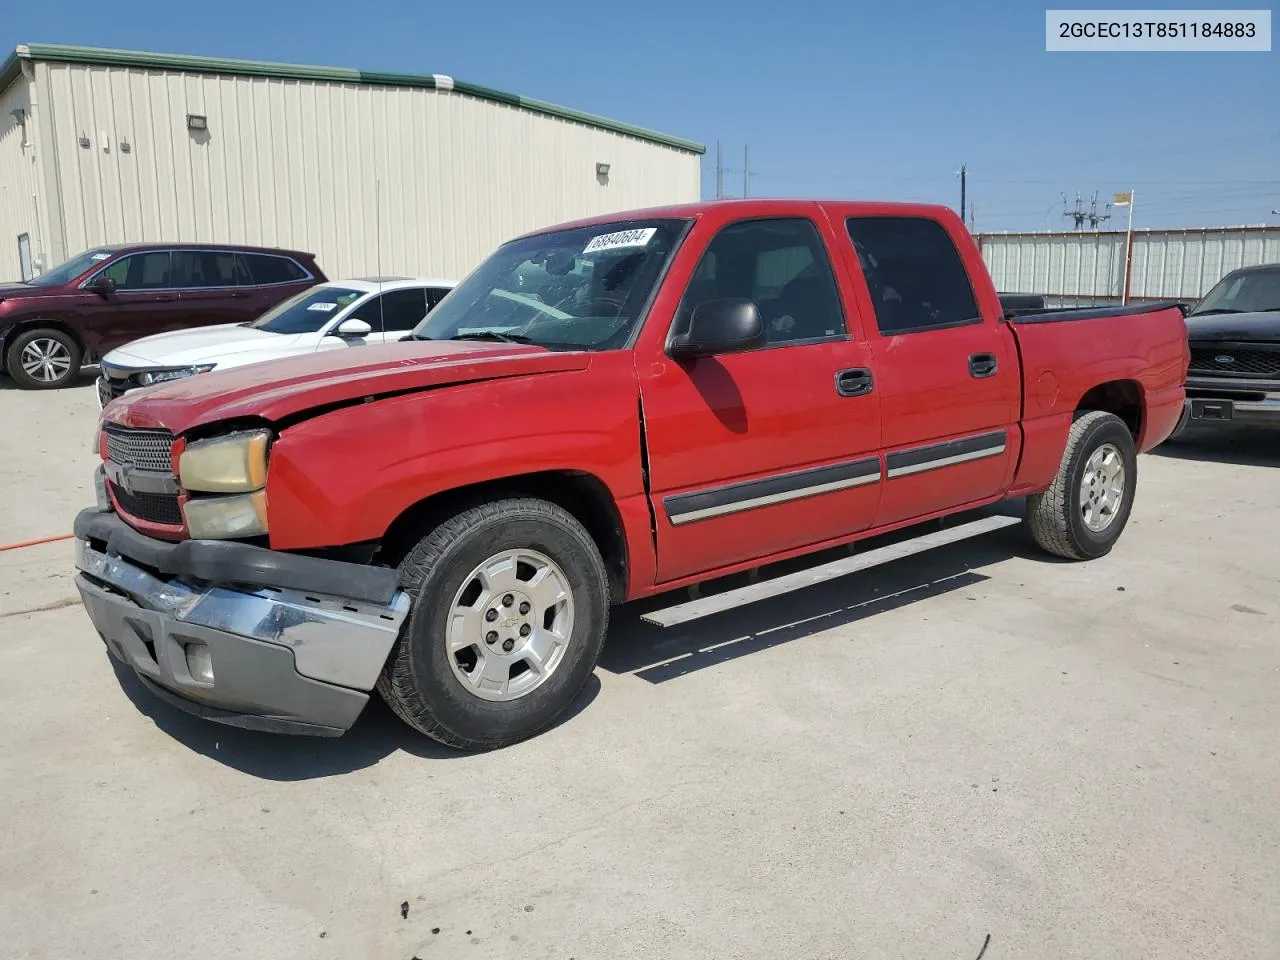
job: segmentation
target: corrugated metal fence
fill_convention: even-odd
[[[1280,225],[1169,230],[1134,230],[1127,278],[1125,231],[1088,231],[978,234],[975,238],[999,291],[1046,294],[1051,305],[1067,306],[1118,303],[1124,298],[1127,279],[1129,300],[1198,299],[1224,275],[1238,267],[1280,262]]]

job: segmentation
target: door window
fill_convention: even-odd
[[[237,254],[230,252],[175,250],[172,255],[172,266],[173,282],[175,286],[188,288],[236,287],[247,281]]]
[[[936,221],[919,217],[858,217],[848,219],[846,225],[872,298],[880,333],[885,336],[982,322],[964,262],[944,227]]]
[[[451,288],[428,288],[426,292],[427,294],[428,312],[436,307],[445,296],[449,293]]]
[[[247,254],[243,258],[247,264],[253,284],[258,285],[266,285],[295,282],[306,278],[307,274],[297,263],[288,258],[263,254]]]
[[[375,332],[396,333],[406,333],[412,330],[421,322],[428,312],[428,305],[423,287],[390,291],[363,304],[353,315],[370,324]]]
[[[724,228],[714,238],[703,255],[676,314],[676,333],[684,330],[695,307],[710,300],[731,298],[753,300],[761,312],[770,345],[782,344],[846,336],[846,328],[835,279],[818,231],[810,220],[799,218],[744,221]]]
[[[137,290],[170,289],[173,285],[171,278],[171,255],[169,251],[155,251],[130,255],[118,260],[105,269],[102,274],[110,278],[115,282],[118,291]]]

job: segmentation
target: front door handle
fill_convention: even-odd
[[[837,393],[843,397],[856,397],[866,395],[873,391],[873,378],[871,370],[866,368],[850,368],[836,372],[835,383]]]
[[[971,354],[968,360],[969,372],[973,378],[985,378],[993,376],[998,370],[998,360],[994,354],[987,353]]]

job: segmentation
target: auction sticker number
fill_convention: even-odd
[[[597,236],[591,239],[583,250],[584,254],[634,247],[646,247],[656,232],[656,227],[645,228],[623,231]]]

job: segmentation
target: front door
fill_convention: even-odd
[[[880,393],[887,478],[875,525],[891,524],[995,496],[1008,486],[1021,439],[1015,427],[1019,414],[1021,379],[1016,349],[1005,323],[980,314],[965,265],[953,240],[941,223],[927,217],[850,217],[845,224],[866,287],[877,330],[868,330]]]
[[[82,310],[98,339],[102,353],[136,339],[185,327],[184,314],[179,289],[175,286],[172,275],[172,254],[167,250],[132,253],[113,262],[99,274],[110,277],[116,284],[115,291],[105,297],[93,294]]]
[[[699,303],[722,298],[748,298],[759,306],[770,339],[765,348],[687,361],[640,362],[638,369],[647,446],[650,488],[657,533],[658,581],[663,582],[805,546],[867,528],[873,521],[880,493],[880,401],[871,378],[869,345],[851,340],[827,247],[815,223],[806,216],[739,221],[721,228],[706,245],[671,326],[678,331]]]

